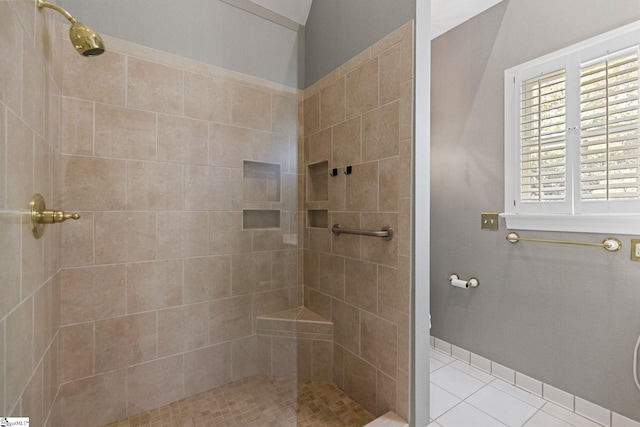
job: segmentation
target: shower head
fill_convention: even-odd
[[[105,50],[104,44],[99,34],[90,27],[79,22],[65,10],[61,7],[55,4],[42,0],[37,0],[37,4],[39,9],[46,7],[57,11],[63,15],[63,16],[71,22],[71,26],[69,32],[70,39],[76,50],[81,54],[88,57],[102,54]]]

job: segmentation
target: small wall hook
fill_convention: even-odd
[[[337,173],[337,168],[333,168],[330,173],[330,176],[333,177],[337,176],[338,172]]]
[[[344,173],[346,175],[350,175],[352,172],[352,166],[346,166]]]

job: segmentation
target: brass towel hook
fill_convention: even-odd
[[[77,213],[67,213],[63,211],[46,209],[44,197],[37,192],[30,203],[30,217],[31,229],[35,238],[38,239],[44,234],[44,228],[46,224],[50,224],[63,222],[69,219],[77,220],[81,216]]]

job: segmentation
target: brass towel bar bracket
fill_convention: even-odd
[[[612,237],[608,237],[601,243],[580,242],[560,240],[539,239],[531,238],[523,238],[519,236],[517,232],[512,232],[507,235],[506,240],[512,243],[516,243],[519,241],[523,241],[547,243],[554,243],[575,245],[586,246],[601,247],[608,251],[613,252],[619,251],[622,247],[621,241],[617,239]]]

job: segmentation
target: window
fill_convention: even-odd
[[[640,86],[639,82],[640,26],[639,22],[505,71],[505,211],[508,228],[559,231],[605,232],[631,234],[640,234]]]

